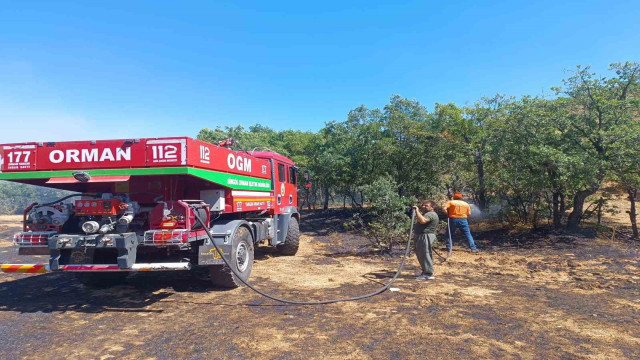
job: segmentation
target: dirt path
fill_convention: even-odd
[[[404,273],[395,284],[400,291],[386,293],[364,301],[307,307],[282,305],[260,297],[246,288],[229,291],[216,291],[181,274],[161,275],[147,274],[130,277],[124,285],[102,290],[86,289],[67,274],[21,275],[0,274],[0,348],[3,359],[32,358],[62,359],[75,358],[190,359],[221,358],[310,359],[526,358],[640,358],[640,269],[637,249],[629,243],[567,236],[559,236],[496,246],[492,232],[477,235],[487,250],[477,256],[457,248],[451,260],[437,266],[435,282],[421,282],[414,279],[417,264],[413,255]],[[304,220],[300,252],[294,257],[277,257],[267,250],[258,256],[251,279],[256,286],[280,296],[301,300],[350,296],[375,290],[394,273],[400,259],[373,255],[367,252],[361,238],[332,231],[333,224],[324,218],[316,216]],[[46,261],[41,257],[18,257],[10,242],[10,235],[17,230],[16,218],[1,217],[0,222],[0,263]]]

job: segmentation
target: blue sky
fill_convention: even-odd
[[[0,142],[94,139],[194,135],[203,127],[262,124],[277,129],[319,130],[328,120],[344,121],[349,110],[363,104],[371,108],[383,107],[394,93],[417,100],[431,109],[436,102],[472,103],[481,97],[501,93],[514,96],[547,94],[578,64],[589,65],[603,75],[611,62],[640,60],[640,4],[636,1],[456,1],[418,1],[396,2],[354,1],[295,2],[155,1],[64,2],[3,1],[0,6]]]

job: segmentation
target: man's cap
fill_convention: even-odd
[[[456,199],[463,199],[463,195],[460,193],[454,193],[453,198]]]

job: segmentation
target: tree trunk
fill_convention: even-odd
[[[349,190],[349,194],[352,202],[352,209],[354,206],[362,208],[362,206],[363,204],[358,203],[356,199],[355,200],[354,192],[350,191]]]
[[[330,187],[326,186],[324,187],[323,188],[323,210],[328,210],[329,200],[329,188]]]
[[[582,218],[584,206],[584,203],[587,197],[595,193],[597,189],[591,189],[587,190],[578,191],[574,196],[573,201],[573,209],[568,219],[567,224],[567,229],[570,231],[575,231],[577,230]]]
[[[561,198],[563,195],[559,192],[554,192],[552,196],[553,196],[553,201],[552,199],[553,205],[552,211],[553,215],[553,220],[554,228],[558,230],[561,226],[562,213],[561,210]]]
[[[478,205],[482,211],[487,209],[486,194],[485,184],[484,163],[482,153],[481,151],[477,151],[475,155],[475,162],[477,171],[478,181],[478,188],[476,192],[476,195],[478,199]]]
[[[315,187],[313,190],[312,196],[312,200],[311,204],[314,211],[316,209],[317,197],[317,191]]]
[[[628,189],[629,198],[630,202],[630,209],[629,214],[632,227],[633,234],[633,238],[636,240],[640,239],[639,237],[638,230],[636,215],[636,208],[635,201],[636,203],[637,193],[638,189]]]

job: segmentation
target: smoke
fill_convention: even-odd
[[[497,203],[493,203],[489,205],[487,210],[483,211],[475,204],[469,204],[471,208],[471,214],[470,218],[475,219],[479,219],[494,218],[502,216],[502,215],[507,207],[506,203],[502,202]]]
[[[475,219],[480,219],[488,217],[489,214],[485,212],[484,212],[475,204],[470,204],[471,209],[471,213],[470,218]]]

